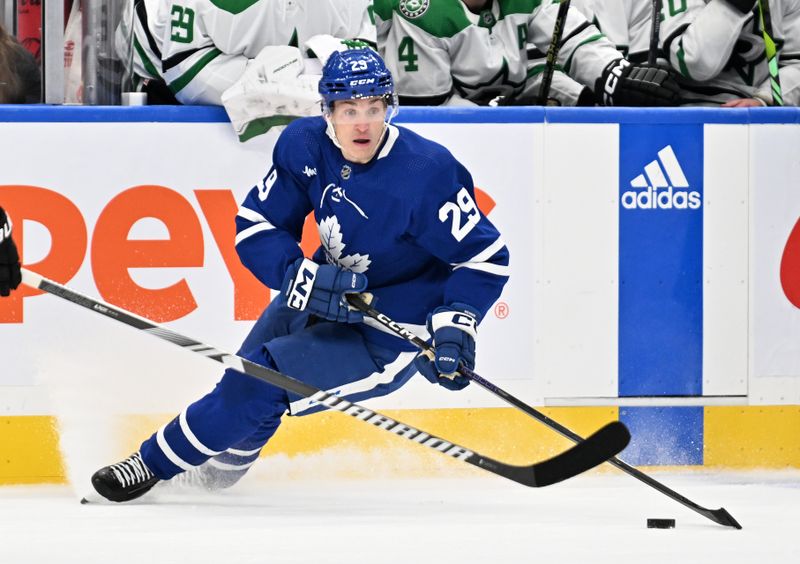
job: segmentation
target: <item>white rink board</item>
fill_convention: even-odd
[[[618,217],[618,172],[618,126],[614,124],[548,124],[546,128],[544,181],[538,201],[537,226],[541,233],[540,242],[533,258],[537,265],[536,296],[537,343],[535,360],[536,372],[545,398],[586,397],[617,397],[617,387]]]
[[[446,145],[469,168],[476,182],[497,204],[489,216],[501,230],[512,254],[512,277],[502,297],[508,317],[488,315],[480,330],[477,371],[510,392],[533,404],[573,399],[603,405],[617,398],[618,202],[618,126],[613,123],[436,123],[409,123],[408,127]],[[0,112],[0,154],[15,156],[4,160],[0,185],[0,206],[8,185],[40,186],[65,196],[79,209],[89,236],[82,264],[68,286],[98,297],[90,258],[97,219],[111,200],[135,185],[161,185],[181,195],[192,208],[203,233],[203,267],[133,269],[130,276],[144,288],[161,288],[186,279],[198,309],[167,326],[220,348],[235,350],[251,323],[233,320],[233,285],[194,190],[230,190],[237,202],[266,172],[275,135],[239,145],[226,123],[4,123]],[[800,403],[800,350],[790,350],[777,369],[769,347],[782,337],[787,346],[799,342],[798,309],[788,304],[765,274],[781,256],[789,230],[798,217],[796,148],[800,145],[800,125],[705,125],[703,272],[705,295],[703,306],[703,390],[705,396],[748,396],[751,403]],[[0,347],[14,353],[0,374],[0,411],[10,415],[51,413],[48,383],[57,377],[74,379],[75,386],[102,384],[124,412],[175,412],[209,388],[221,373],[217,365],[48,295],[24,299],[24,323],[0,323]],[[379,408],[474,407],[501,405],[478,387],[450,395],[418,378],[396,394],[372,402]],[[25,221],[25,263],[35,263],[48,254],[51,239],[44,228]],[[142,220],[130,232],[129,239],[164,238],[166,231],[159,221]],[[778,191],[774,198],[762,194],[764,185]],[[17,149],[37,145],[36,153]]]
[[[790,261],[794,273],[800,272],[800,255],[786,256],[787,241],[791,235],[800,220],[800,126],[762,125],[751,132],[750,177],[751,235],[751,268],[750,273],[751,301],[751,382],[753,398],[759,403],[774,401],[777,395],[779,403],[800,403],[800,303],[790,301],[780,275],[782,260]]]
[[[17,157],[4,164],[2,185],[15,184],[45,188],[65,196],[79,208],[90,238],[80,270],[67,285],[80,292],[99,298],[89,258],[97,219],[106,205],[123,191],[139,185],[159,185],[181,194],[193,207],[203,229],[204,267],[198,268],[133,269],[130,276],[144,287],[156,289],[185,279],[199,307],[192,314],[168,324],[171,328],[219,346],[236,349],[251,323],[233,321],[232,284],[192,190],[200,189],[231,189],[239,201],[268,168],[274,136],[246,146],[239,145],[226,123],[82,123],[1,123],[0,153]],[[109,388],[109,401],[118,402],[122,410],[169,412],[207,388],[221,374],[218,366],[54,297],[45,295],[24,298],[24,324],[0,324],[0,341],[15,352],[0,376],[0,384],[11,386],[2,393],[1,407],[9,414],[49,414],[51,399],[47,383],[52,379],[74,378],[79,386],[101,381]],[[37,262],[49,253],[51,235],[39,224],[25,221],[25,263]],[[162,223],[154,220],[141,220],[132,230],[134,238],[161,238],[167,235]],[[39,146],[38,153],[14,151],[17,145]],[[41,155],[49,155],[44,164]]]
[[[703,390],[705,395],[748,395],[748,330],[748,173],[749,169],[748,148],[749,128],[745,125],[706,125],[704,151],[707,165],[704,172],[703,261]]]

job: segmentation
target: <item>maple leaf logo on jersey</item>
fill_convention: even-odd
[[[362,273],[366,272],[371,262],[368,255],[355,254],[349,255],[343,255],[345,245],[339,222],[335,215],[323,219],[318,225],[318,230],[321,242],[326,251],[326,257],[328,262],[355,273]]]

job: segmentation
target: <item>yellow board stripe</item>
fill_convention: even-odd
[[[2,416],[0,420],[0,484],[55,483],[64,483],[65,474],[58,442],[57,422],[55,417],[47,416]]]
[[[793,467],[800,468],[800,406],[788,406],[708,407],[704,409],[704,429],[705,435],[704,466],[747,468],[780,468]]]
[[[379,430],[337,413],[322,413],[306,417],[286,417],[281,427],[262,454],[267,460],[261,464],[274,466],[285,477],[314,475],[304,467],[326,457],[336,457],[336,464],[327,464],[320,477],[460,475],[479,471],[437,455],[428,449],[411,445]],[[800,468],[800,406],[740,406],[734,407],[705,407],[704,412],[704,462],[706,467],[755,468]],[[568,447],[571,443],[544,425],[512,408],[480,408],[476,409],[382,410],[384,414],[489,456],[514,464],[525,464],[546,458]],[[65,483],[66,473],[58,442],[57,418],[50,416],[0,416],[0,484]],[[171,415],[133,415],[118,418],[114,432],[119,449],[109,456],[109,464],[136,450],[151,432],[170,419]],[[618,416],[617,406],[543,408],[539,410],[581,435],[587,435]]]

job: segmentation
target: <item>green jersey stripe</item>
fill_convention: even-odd
[[[203,56],[186,72],[173,82],[169,83],[169,87],[173,94],[176,94],[192,81],[198,73],[202,71],[205,66],[222,53],[218,48],[213,48]]]
[[[218,8],[223,11],[236,15],[244,11],[260,0],[210,0],[211,3]]]
[[[598,33],[593,35],[582,41],[573,49],[569,57],[564,66],[564,72],[568,74],[575,54],[581,46],[594,42],[601,39],[605,37],[602,33]]]
[[[160,75],[155,66],[150,60],[141,44],[140,44],[138,40],[134,35],[133,42],[134,48],[147,72],[151,74],[155,78],[159,77]]]

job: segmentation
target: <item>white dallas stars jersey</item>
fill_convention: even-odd
[[[453,94],[479,104],[485,104],[499,95],[521,99],[538,94],[538,87],[531,92],[526,46],[530,42],[541,51],[547,52],[559,6],[547,0],[492,0],[480,14],[471,13],[461,0],[374,0],[379,50],[395,79],[397,91],[406,103],[442,104]],[[591,88],[609,62],[621,56],[610,42],[575,10],[570,10],[563,34],[564,42],[557,61],[569,76]]]
[[[668,55],[671,66],[687,79],[684,98],[698,104],[720,103],[737,98],[757,97],[772,104],[764,42],[757,7],[751,13],[743,14],[723,0],[683,0],[679,2],[664,2],[662,13],[661,39],[663,51]],[[777,48],[784,102],[788,105],[800,105],[800,0],[770,0],[773,37]]]
[[[325,34],[344,39],[353,38],[375,43],[375,31],[371,16],[371,0],[135,0],[133,17],[133,61],[135,73],[142,77],[163,78],[177,99],[184,103],[221,105],[220,95],[242,76],[247,63],[267,45],[291,45],[305,49],[305,41],[316,35]],[[126,34],[130,28],[130,13],[118,32],[117,49],[121,55],[129,51]]]
[[[575,7],[607,37],[623,55],[628,56],[632,61],[643,62],[647,60],[647,53],[649,45],[652,0],[572,0],[571,7]]]
[[[649,44],[651,9],[651,0],[572,0],[570,8],[578,11],[615,45],[617,50],[631,61],[642,62],[647,60]],[[576,105],[583,86],[576,83],[559,71],[555,71],[550,96],[555,99],[562,105]],[[528,59],[529,79],[533,80],[533,91],[537,91],[541,82],[541,75],[546,63],[546,52],[538,49],[535,45],[528,44]],[[592,106],[594,101],[592,96],[591,100]]]

